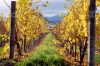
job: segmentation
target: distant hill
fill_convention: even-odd
[[[56,15],[51,17],[46,17],[46,19],[48,19],[50,23],[58,23],[59,22],[64,18],[59,16],[60,15]]]

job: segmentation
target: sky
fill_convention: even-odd
[[[51,4],[46,7],[40,7],[41,11],[42,14],[46,17],[50,17],[61,14],[66,14],[67,12],[65,8],[64,9],[64,4],[65,0],[48,0]],[[10,11],[10,10],[7,5],[2,1],[4,0],[0,0],[0,13],[3,13],[5,15],[3,16],[8,16],[8,15]],[[11,5],[10,6],[11,2],[12,1],[18,1],[16,0],[5,0],[10,7]],[[41,1],[45,1],[47,0],[43,0]],[[37,0],[33,0],[35,1]]]
[[[61,14],[65,14],[66,16],[67,12],[67,11],[64,7],[65,0],[48,0],[51,4],[46,7],[40,7],[41,9],[41,13],[46,17],[50,17]],[[3,13],[5,15],[3,16],[8,16],[8,15],[10,11],[10,10],[7,5],[2,1],[4,0],[0,0],[0,13]],[[11,2],[12,1],[18,1],[16,0],[5,0],[10,7],[11,5],[10,6]],[[100,12],[100,7],[98,7],[98,11]],[[47,0],[43,0],[41,1],[45,1]],[[37,0],[33,0],[35,1]]]
[[[67,14],[67,11],[64,7],[64,3],[67,1],[65,0],[49,0],[49,1],[51,4],[46,7],[40,7],[43,15],[46,16],[50,17],[61,14]]]
[[[3,13],[5,15],[3,16],[8,16],[10,11],[10,9],[4,2],[4,0],[0,0],[0,13]],[[18,1],[16,0],[5,0],[10,7],[11,5],[10,6],[11,2],[12,1]]]

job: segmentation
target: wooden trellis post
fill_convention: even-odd
[[[89,41],[88,50],[89,48],[88,55],[88,62],[89,64],[87,65],[92,66],[96,65],[95,64],[95,12],[96,4],[95,6],[96,1],[94,0],[90,0],[89,13],[89,21],[90,19],[89,26]]]
[[[16,5],[16,1],[12,1],[11,4],[11,21],[10,34],[10,46],[9,59],[13,59],[14,55],[15,42],[15,17]]]

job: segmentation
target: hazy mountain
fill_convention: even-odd
[[[49,20],[49,22],[56,23],[60,22],[63,18],[63,17],[58,16],[60,15],[56,15],[51,17],[47,17],[45,18]]]

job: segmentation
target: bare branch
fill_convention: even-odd
[[[10,6],[7,4],[5,0],[4,1],[4,2],[10,9],[11,10]]]

